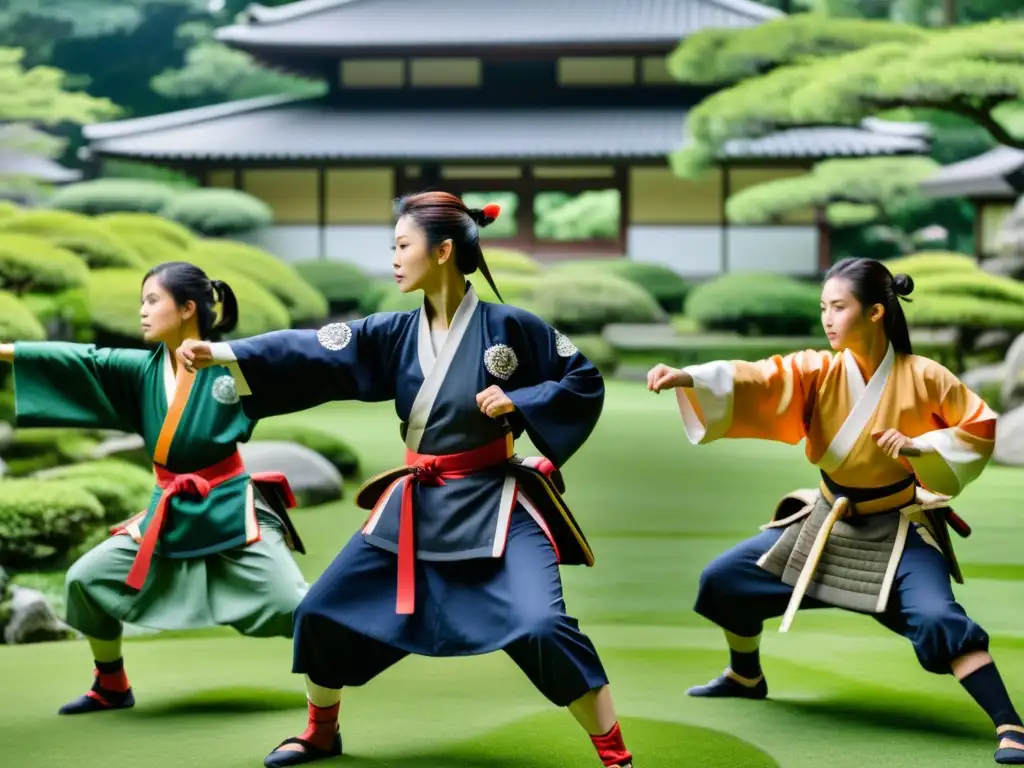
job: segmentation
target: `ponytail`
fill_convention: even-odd
[[[221,304],[220,317],[216,324],[211,328],[211,332],[219,336],[229,333],[237,327],[239,316],[238,304],[235,294],[228,284],[220,280],[212,280],[211,283],[216,301]]]

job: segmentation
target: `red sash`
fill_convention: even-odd
[[[137,554],[125,583],[133,589],[141,590],[147,577],[155,548],[160,536],[165,519],[166,510],[171,497],[186,493],[206,498],[212,488],[244,473],[245,467],[240,454],[236,451],[233,455],[215,465],[192,473],[176,474],[158,464],[154,464],[157,484],[163,491],[155,509],[154,515],[144,534]]]
[[[445,480],[463,478],[484,469],[506,463],[512,454],[512,442],[509,435],[474,450],[453,454],[435,456],[406,451],[406,464],[410,472],[405,478],[401,503],[398,542],[398,578],[396,614],[413,614],[415,609],[415,550],[413,520],[413,483],[431,486],[445,485]]]

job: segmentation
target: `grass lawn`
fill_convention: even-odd
[[[672,397],[647,394],[641,384],[611,383],[604,417],[593,439],[566,467],[567,498],[596,550],[597,567],[564,569],[567,605],[594,639],[609,671],[628,743],[643,768],[702,766],[709,768],[816,768],[826,761],[836,768],[924,765],[945,768],[992,764],[993,737],[987,720],[953,678],[930,675],[919,669],[910,645],[867,618],[831,611],[802,613],[786,636],[769,627],[762,648],[772,698],[764,703],[688,699],[683,690],[716,676],[727,662],[720,633],[690,610],[700,570],[715,554],[756,531],[782,493],[815,484],[815,470],[803,460],[802,448],[742,441],[693,449],[685,439]],[[80,642],[0,648],[0,766],[33,768],[256,767],[277,742],[302,730],[306,718],[301,678],[290,674],[290,642],[240,638],[229,631],[216,629],[199,633],[142,637],[126,642],[126,660],[139,704],[132,711],[58,720],[56,707],[86,690],[92,669],[86,644]],[[336,764],[404,768],[505,767],[581,768],[598,764],[590,746],[567,713],[549,706],[502,653],[465,659],[407,659],[364,688],[347,691],[342,719],[347,756]],[[1018,519],[1024,472],[994,467],[966,493],[957,509],[974,527],[974,536],[957,544],[968,580],[957,595],[989,633],[1006,682],[1024,705],[1024,559]],[[289,419],[320,426],[328,423],[358,446],[370,473],[400,462],[403,451],[391,405],[336,404]],[[296,512],[303,537],[312,551],[298,562],[313,581],[365,517],[348,502]]]

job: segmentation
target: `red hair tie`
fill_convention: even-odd
[[[488,204],[483,207],[482,211],[485,216],[493,220],[498,218],[501,209],[499,205],[491,203],[493,204]]]

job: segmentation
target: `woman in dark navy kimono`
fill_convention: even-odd
[[[619,729],[605,673],[593,644],[564,609],[559,564],[593,564],[593,552],[562,499],[561,466],[583,445],[598,421],[605,400],[602,376],[565,336],[522,308],[480,301],[465,277],[479,268],[494,288],[479,246],[479,228],[494,221],[499,208],[469,209],[454,195],[431,191],[398,201],[393,266],[401,291],[423,290],[426,299],[419,310],[377,314],[319,329],[281,331],[230,343],[193,343],[178,353],[186,366],[228,365],[249,416],[260,418],[303,410],[332,400],[395,401],[406,449],[406,465],[369,480],[358,492],[357,503],[370,512],[367,519],[296,610],[293,670],[311,681],[308,728],[300,737],[287,739],[266,758],[265,766],[295,765],[341,754],[338,714],[342,687],[363,685],[408,654],[448,658],[504,650],[551,702],[568,708],[590,736],[605,767],[633,765]],[[514,455],[513,442],[524,430],[545,457],[524,459]]]

